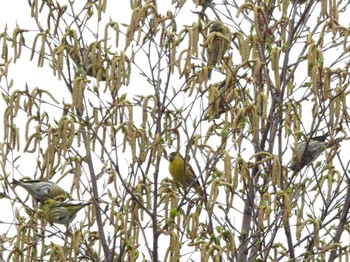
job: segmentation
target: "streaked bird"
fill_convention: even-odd
[[[215,119],[220,118],[221,114],[226,113],[232,105],[234,107],[233,100],[238,97],[237,92],[235,89],[235,81],[233,77],[228,78],[230,79],[217,83],[211,84],[209,87],[208,103],[208,107],[204,113],[204,120],[211,120]]]
[[[294,171],[299,171],[303,168],[311,163],[326,149],[328,145],[325,141],[329,134],[328,131],[327,133],[321,136],[317,136],[312,138],[308,141],[303,141],[299,143],[298,144],[298,151],[296,155],[292,158],[290,166],[290,169]]]
[[[83,208],[86,206],[91,204],[90,202],[82,203],[60,202],[57,201],[53,199],[46,199],[43,204],[42,210],[44,215],[44,216],[48,222],[60,224],[67,225],[73,221],[76,217],[77,213]]]
[[[200,196],[204,196],[204,192],[199,182],[199,181],[195,179],[197,178],[193,169],[178,152],[172,152],[169,156],[169,171],[175,182],[179,184],[185,189],[189,187],[193,187]]]
[[[201,13],[205,13],[203,12],[207,9],[206,8],[213,4],[213,0],[193,0],[193,3],[194,1],[196,7],[201,6],[202,6],[202,10]]]
[[[16,186],[20,186],[26,190],[35,200],[39,202],[43,202],[45,199],[52,198],[59,198],[63,199],[70,198],[70,194],[53,182],[52,181],[36,180],[24,180],[20,181],[13,179],[12,184]]]
[[[208,38],[209,42],[208,43],[208,50],[207,48],[208,56],[208,77],[210,80],[212,70],[217,64],[217,63],[221,61],[224,55],[229,48],[230,47],[230,43],[228,38],[230,34],[230,31],[228,27],[224,25],[219,21],[218,20],[213,22],[211,26],[210,31]]]
[[[88,76],[93,77],[99,80],[104,81],[106,80],[106,71],[104,67],[103,68],[103,63],[106,58],[104,54],[98,54],[97,50],[93,54],[93,51],[89,49],[83,48],[74,49],[73,46],[72,46],[67,43],[67,48],[69,57],[70,57],[77,66],[79,69],[79,67],[84,69],[84,70]]]

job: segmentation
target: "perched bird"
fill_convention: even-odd
[[[12,184],[16,186],[20,186],[26,190],[27,190],[30,195],[38,202],[42,202],[46,199],[51,198],[62,198],[63,200],[67,198],[70,198],[70,194],[54,183],[55,182],[40,180],[26,180],[20,181],[13,179]]]
[[[198,6],[202,6],[202,10],[201,13],[205,13],[203,12],[207,9],[206,8],[213,4],[213,0],[193,0],[194,4],[195,2],[196,9]]]
[[[213,1],[214,0],[193,0],[194,4],[195,2],[196,7],[199,6],[207,7],[211,5]]]
[[[296,157],[293,157],[291,161],[290,168],[291,170],[296,171],[294,172],[299,171],[304,167],[308,165],[314,161],[327,147],[328,143],[325,142],[326,138],[327,138],[329,134],[327,131],[327,133],[321,136],[314,137],[312,138],[307,142],[308,141],[303,141],[299,143],[298,144],[298,151]]]
[[[90,202],[82,203],[81,203],[59,202],[53,199],[45,199],[43,205],[42,210],[45,217],[51,224],[54,223],[60,224],[67,225],[73,221],[80,210],[91,203]]]
[[[187,188],[190,186],[194,188],[200,196],[204,196],[204,191],[200,185],[198,180],[196,180],[196,176],[194,171],[190,164],[186,162],[184,158],[177,152],[172,152],[169,156],[169,171],[175,182],[181,184],[185,190]]]
[[[211,120],[220,118],[221,114],[225,113],[231,106],[235,106],[232,103],[234,99],[238,97],[237,92],[235,89],[235,81],[233,77],[228,78],[230,79],[217,83],[211,84],[209,87],[208,103],[208,107],[204,113],[204,120]]]
[[[217,63],[221,61],[226,51],[229,49],[230,45],[230,41],[228,38],[230,34],[230,31],[228,27],[224,25],[219,21],[218,20],[213,22],[210,29],[210,33],[208,37],[208,42],[209,40],[207,52],[208,50],[208,77],[210,80],[212,70],[216,65]]]
[[[94,54],[91,49],[82,48],[74,49],[73,46],[72,46],[67,43],[67,47],[68,53],[69,56],[78,67],[82,67],[88,76],[93,77],[102,81],[106,81],[106,71],[102,64],[105,61],[102,59],[105,59],[104,55],[99,55],[96,50]]]

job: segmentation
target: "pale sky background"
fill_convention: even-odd
[[[29,62],[29,53],[24,53],[20,60],[15,64],[10,66],[9,76],[14,80],[14,84],[11,90],[23,90],[27,82],[30,89],[37,87],[44,89],[49,89],[52,94],[59,99],[63,94],[67,92],[65,84],[52,75],[51,70],[48,74],[47,67],[48,63],[46,60],[44,68],[37,68],[33,62]],[[22,29],[37,29],[33,21],[29,16],[29,9],[26,1],[13,0],[15,1],[7,1],[5,7],[0,8],[0,33],[4,30],[5,23],[7,26],[10,35],[17,23]],[[130,24],[130,13],[125,10],[130,10],[129,5],[129,1],[110,1],[107,10],[107,15],[103,15],[104,19],[109,20],[109,18],[120,23]],[[145,80],[135,72],[130,86],[121,89],[121,93],[128,92],[128,98],[133,97],[130,93],[132,89],[141,87],[145,93],[153,91],[152,87],[145,83]],[[35,154],[26,164],[22,158],[18,170],[13,169],[13,177],[19,179],[23,176],[30,176],[34,173],[30,169],[31,162],[35,158]],[[188,12],[181,12],[178,18],[178,27],[181,23],[190,25],[197,20],[197,16]],[[0,217],[1,221],[11,222],[13,217],[12,208],[6,200],[6,209],[10,212],[1,212]],[[161,169],[162,179],[168,176],[167,163],[164,158]],[[0,124],[3,123],[3,115],[4,101],[0,98]],[[163,3],[172,1],[158,1],[160,13],[167,9],[167,4],[162,5]],[[74,223],[78,223],[79,221],[84,219],[84,212],[80,212]],[[188,9],[195,10],[191,0],[183,7]],[[0,226],[0,233],[8,231],[4,224]],[[241,221],[234,221],[236,227],[240,229]],[[0,133],[0,137],[3,138],[3,129],[1,124]],[[119,42],[121,48],[124,44],[122,37]],[[185,96],[179,101],[180,104],[185,102]],[[31,42],[28,37],[27,45],[31,46]],[[55,110],[52,106],[48,106],[48,110]],[[67,93],[67,102],[70,102],[70,98]],[[221,78],[220,75],[213,76],[215,81],[215,77]],[[26,195],[22,189],[23,199]],[[350,17],[344,17],[344,19],[350,19]],[[23,123],[27,122],[25,117]],[[11,55],[13,51],[9,49]],[[23,59],[26,55],[28,59]],[[29,174],[25,173],[28,169]],[[100,31],[102,36],[103,30]],[[123,27],[122,31],[125,31]],[[1,86],[0,91],[2,92]]]
[[[60,96],[67,97],[62,100],[71,103],[71,97],[67,90],[64,82],[53,76],[51,69],[48,69],[49,62],[45,60],[45,64],[43,68],[36,67],[36,62],[37,56],[34,56],[33,61],[29,62],[30,52],[23,47],[23,53],[21,57],[15,64],[11,64],[9,72],[9,79],[13,79],[14,83],[11,90],[24,90],[27,83],[30,91],[36,87],[43,89],[47,89],[61,102]],[[17,23],[21,29],[35,30],[34,36],[37,32],[37,27],[29,15],[30,11],[27,2],[15,0],[16,1],[8,1],[5,8],[0,8],[0,33],[4,30],[5,24],[7,24],[7,32],[11,35],[14,28]],[[103,14],[103,18],[107,21],[111,19],[120,23],[130,24],[130,14],[131,16],[129,1],[112,1],[108,1],[107,14]],[[8,201],[3,201],[2,208],[8,211],[0,213],[0,221],[5,221],[0,226],[0,234],[5,233],[10,236],[16,232],[15,227],[10,225],[12,223],[14,215],[12,211],[14,209]],[[13,178],[19,179],[24,176],[33,177],[35,171],[34,167],[37,155],[33,154],[31,159],[23,159],[18,163],[18,167],[13,169],[11,173]],[[143,94],[152,93],[153,89],[149,84],[145,83],[145,79],[140,76],[138,72],[134,71],[130,86],[121,88],[121,93],[128,93],[128,99],[131,99],[133,89],[139,91],[141,87]],[[189,16],[188,12],[182,12],[186,14],[179,15],[178,25],[184,24],[191,25],[198,17],[194,14]],[[168,170],[168,163],[164,158],[163,160],[160,180],[169,177]],[[72,224],[79,226],[80,221],[84,222],[86,218],[84,211],[80,211]],[[61,113],[60,104],[56,106],[48,105],[46,109],[52,113],[57,110],[58,117]],[[27,196],[26,191],[17,186],[16,191],[23,201]],[[3,123],[3,110],[5,106],[3,99],[0,99],[0,124]],[[58,183],[65,189],[69,191],[71,179]],[[167,8],[163,3],[172,1],[158,1],[159,9],[163,14]],[[65,232],[65,227],[60,225],[55,225],[50,231],[54,232],[57,230]],[[17,203],[14,205],[19,209],[21,214],[25,216],[25,213],[21,204]],[[47,241],[52,241],[63,245],[62,240],[49,237]],[[170,237],[162,237],[159,243],[168,243]],[[120,48],[124,46],[124,39],[121,34],[119,42]],[[28,34],[26,44],[31,47],[32,41]],[[165,250],[160,248],[160,258],[163,258]],[[191,8],[195,10],[191,0],[186,8]],[[147,249],[141,246],[139,250],[147,254]],[[94,38],[89,39],[87,33],[84,41],[94,41]],[[3,129],[1,124],[0,133],[0,137],[3,138]],[[23,117],[23,124],[27,121],[25,114]],[[151,244],[152,235],[149,233],[149,241]],[[10,58],[14,50],[9,49]],[[102,36],[104,28],[100,29],[100,35]],[[31,207],[31,201],[27,201],[26,204]],[[122,163],[126,164],[130,160],[126,159]],[[125,32],[125,27],[121,27],[121,31]],[[105,22],[101,22],[101,26],[104,26]],[[21,146],[25,144],[23,139]],[[199,254],[190,257],[194,258]],[[180,104],[185,102],[180,100]],[[176,86],[175,82],[172,86]],[[11,197],[15,197],[13,193]],[[61,3],[65,1],[58,1]],[[3,92],[2,87],[0,91]]]

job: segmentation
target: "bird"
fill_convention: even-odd
[[[208,53],[208,60],[207,64],[208,68],[208,77],[210,80],[212,70],[216,65],[219,61],[221,61],[226,51],[229,49],[230,45],[229,39],[228,39],[230,32],[229,28],[221,23],[221,22],[217,20],[212,23],[209,34],[208,38],[209,42],[207,45],[208,47],[207,51]]]
[[[291,161],[290,168],[291,170],[295,172],[299,171],[304,167],[308,165],[314,161],[327,147],[328,142],[327,144],[325,141],[329,134],[328,131],[326,134],[319,136],[313,137],[308,141],[303,141],[298,143],[298,148],[297,157],[293,157]]]
[[[42,211],[46,220],[52,224],[55,223],[59,224],[66,225],[70,224],[75,218],[77,214],[80,210],[86,206],[92,204],[89,202],[84,203],[82,202],[78,203],[66,202],[59,202],[53,199],[49,198],[50,199],[45,199],[43,204]]]
[[[71,199],[70,198],[70,194],[53,182],[52,181],[36,180],[21,180],[19,181],[15,179],[13,179],[12,184],[16,186],[19,186],[23,188],[38,202],[43,202],[45,199],[52,198],[58,199],[59,198],[63,200],[67,198]]]
[[[194,3],[197,9],[198,6],[202,6],[202,9],[200,13],[204,13],[207,7],[211,6],[213,4],[213,0],[192,0]]]
[[[237,96],[235,89],[235,81],[233,77],[230,77],[228,81],[225,80],[221,82],[210,85],[210,87],[214,87],[215,92],[209,91],[208,102],[209,104],[207,108],[204,113],[204,120],[211,120],[220,118],[221,114],[222,114],[229,110],[231,103]]]
[[[195,2],[196,7],[199,5],[204,7],[208,7],[209,6],[212,4],[213,0],[192,0],[193,2],[194,4]]]
[[[101,81],[106,81],[106,71],[104,67],[99,63],[98,58],[98,53],[96,52],[94,58],[93,55],[92,50],[84,48],[82,48],[74,49],[73,46],[72,46],[67,43],[67,47],[68,53],[69,56],[78,67],[83,68],[88,76],[93,77],[100,80]],[[101,63],[104,62],[105,56],[105,54],[101,54]]]
[[[175,182],[179,184],[185,189],[189,187],[193,187],[200,196],[204,196],[204,192],[197,178],[193,169],[187,161],[182,157],[180,153],[176,152],[172,152],[169,156],[169,171]]]

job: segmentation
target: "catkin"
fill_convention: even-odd
[[[289,194],[286,192],[284,192],[283,195],[283,211],[282,220],[285,224],[287,222],[290,215],[291,209],[291,202]]]
[[[224,163],[224,169],[225,179],[230,185],[232,182],[232,171],[231,158],[228,152],[226,151],[225,150]]]

